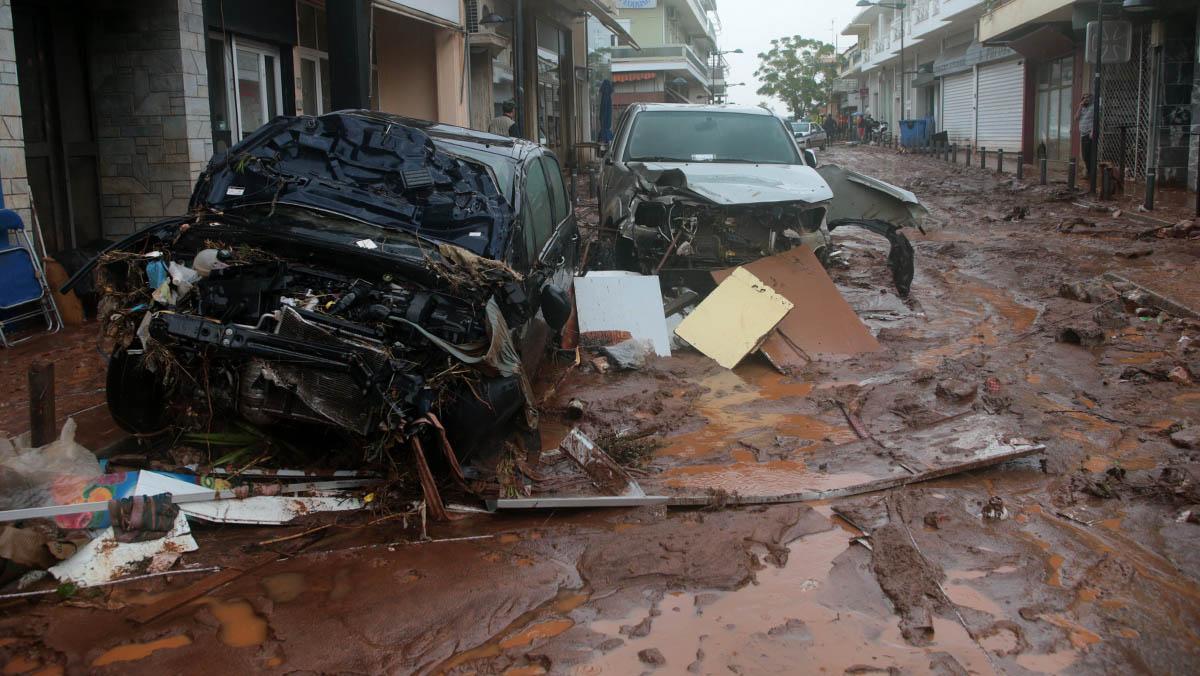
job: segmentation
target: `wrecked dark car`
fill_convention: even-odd
[[[366,111],[348,111],[317,117],[279,117],[212,161],[196,183],[188,215],[157,223],[120,242],[96,260],[104,334],[112,341],[107,403],[115,420],[128,431],[145,435],[166,429],[207,430],[233,419],[290,439],[363,450],[365,459],[378,459],[390,446],[424,436],[429,447],[452,446],[462,457],[514,430],[532,432],[538,424],[528,380],[548,339],[570,316],[569,289],[579,236],[559,165],[551,152],[525,141]]]
[[[814,153],[798,148],[784,121],[762,108],[676,104],[635,104],[627,109],[618,124],[613,143],[606,153],[600,184],[601,224],[617,231],[615,262],[626,269],[687,278],[694,283],[699,276],[692,273],[736,266],[804,244],[826,263],[832,252],[830,230],[851,225],[863,227],[886,237],[891,245],[889,262],[898,291],[907,296],[913,275],[913,251],[901,228],[919,224],[927,212],[910,192],[832,164],[818,167]]]

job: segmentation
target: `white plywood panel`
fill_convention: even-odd
[[[633,339],[649,340],[659,356],[671,356],[670,344],[663,307],[659,278],[621,271],[594,271],[574,280],[574,285],[580,333],[611,331],[628,331]]]

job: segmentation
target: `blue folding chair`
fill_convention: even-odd
[[[23,221],[16,212],[3,207],[3,194],[0,192],[0,344],[9,347],[34,337],[30,336],[12,342],[5,333],[6,329],[20,322],[42,316],[46,323],[47,332],[54,333],[62,328],[63,322],[47,284],[43,267],[34,254],[32,242],[26,233]]]

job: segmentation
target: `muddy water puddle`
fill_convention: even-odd
[[[191,645],[192,641],[190,637],[184,634],[178,634],[151,641],[127,644],[111,648],[92,661],[92,667],[100,667],[121,662],[127,662],[141,660],[160,650],[176,649]]]
[[[257,612],[249,601],[242,599],[227,600],[208,597],[198,600],[196,604],[205,604],[220,624],[218,635],[221,642],[230,647],[240,648],[256,646],[264,643],[268,640],[269,629],[267,621]]]
[[[504,630],[482,645],[456,654],[434,668],[428,673],[443,674],[455,672],[478,660],[488,660],[499,656],[506,651],[530,646],[536,641],[549,639],[560,635],[575,626],[575,621],[567,616],[590,599],[590,594],[585,590],[562,589],[551,601],[525,613],[513,620]],[[535,671],[522,673],[544,673],[534,666]]]
[[[956,621],[935,618],[935,642],[925,647],[911,646],[901,637],[896,617],[890,613],[879,589],[869,592],[878,597],[860,603],[863,589],[846,595],[841,583],[830,578],[836,559],[848,550],[850,536],[839,527],[793,542],[787,564],[783,569],[768,568],[758,573],[758,583],[733,592],[715,594],[687,593],[668,594],[659,604],[660,616],[654,618],[648,637],[628,640],[625,644],[572,671],[579,674],[623,674],[643,671],[637,652],[652,647],[662,652],[671,673],[681,673],[693,663],[698,673],[795,673],[801,663],[805,673],[841,673],[854,666],[871,666],[883,671],[894,666],[906,672],[927,673],[932,653],[949,652],[971,673],[994,673],[988,657]],[[620,626],[639,623],[649,611],[642,608],[623,619],[594,621],[588,628],[612,638],[622,638]]]
[[[789,400],[802,400],[812,394],[813,384],[793,381],[761,364],[751,363],[739,367],[736,371],[723,371],[706,377],[698,383],[707,391],[696,401],[696,411],[707,420],[699,429],[668,437],[664,448],[657,451],[656,456],[680,459],[700,459],[724,452],[740,437],[756,431],[768,430],[781,437],[795,437],[802,445],[825,440],[840,442],[854,440],[853,432],[847,427],[834,425],[790,409]]]

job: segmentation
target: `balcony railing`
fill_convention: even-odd
[[[637,50],[626,47],[620,47],[612,49],[611,54],[614,61],[627,61],[625,62],[676,60],[685,61],[690,64],[707,78],[710,71],[710,65],[688,45],[671,45],[659,47],[647,47]]]

